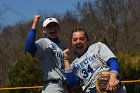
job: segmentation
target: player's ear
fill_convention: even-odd
[[[47,33],[47,31],[45,27],[43,27],[41,33],[42,35],[46,35]]]

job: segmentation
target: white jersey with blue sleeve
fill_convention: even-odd
[[[94,88],[95,86],[96,77],[99,72],[103,70],[109,70],[109,66],[108,68],[106,62],[111,58],[116,58],[115,56],[109,48],[104,44],[100,42],[96,42],[98,43],[93,44],[90,46],[89,46],[87,50],[82,56],[78,57],[72,62],[71,66],[73,70],[74,73],[82,79],[84,83],[84,87],[87,87],[88,85],[88,88]],[[87,90],[88,92],[88,89]]]
[[[46,80],[46,81],[50,79],[62,79],[62,77],[65,78],[64,75],[64,70],[63,57],[63,53],[62,49],[60,49],[57,45],[47,38],[42,38],[40,39],[35,42],[37,49],[35,56],[39,59],[39,62],[43,71],[45,75],[44,80]]]

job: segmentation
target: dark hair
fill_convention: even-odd
[[[84,32],[85,38],[86,36],[87,42],[89,40],[87,32],[82,28],[76,28],[72,31],[71,36],[72,39],[72,34],[75,32]]]

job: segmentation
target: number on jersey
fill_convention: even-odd
[[[81,72],[82,70],[82,74],[83,78],[87,78],[89,74],[89,73],[93,73],[93,69],[89,66],[91,65],[88,65],[87,69],[82,69]]]

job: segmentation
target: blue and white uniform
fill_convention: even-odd
[[[47,37],[43,38],[40,39],[35,42],[35,37],[36,33],[35,29],[31,29],[28,34],[26,45],[26,50],[33,56],[37,57],[39,61],[40,65],[44,75],[44,82],[45,80],[44,88],[42,92],[43,93],[66,93],[66,90],[62,84],[62,82],[65,78],[64,73],[64,69],[63,54],[63,50],[66,49],[66,45],[62,42],[59,41],[58,38],[52,40]],[[61,85],[60,83],[61,81]]]
[[[77,83],[81,79],[82,79],[84,84],[83,89],[86,89],[86,92],[88,92],[92,91],[90,90],[95,88],[95,82],[97,77],[96,77],[99,72],[103,70],[110,70],[110,72],[113,72],[117,74],[119,69],[117,60],[115,56],[109,48],[104,44],[100,42],[96,42],[98,43],[93,44],[90,46],[88,48],[82,55],[78,55],[78,57],[73,61],[71,65],[72,71],[72,72],[68,71],[64,72],[66,73],[67,82],[71,85],[73,85]],[[71,76],[72,77],[73,75],[73,81],[71,81],[69,77]],[[74,76],[74,74],[78,75],[76,76]],[[75,73],[73,74],[71,73]]]

